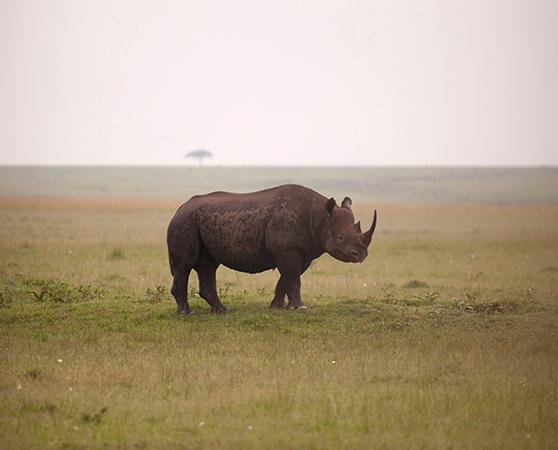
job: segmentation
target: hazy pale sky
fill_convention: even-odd
[[[216,154],[212,164],[474,165],[558,164],[558,2],[554,0],[327,1],[323,0],[150,1],[0,0],[0,164],[182,164],[184,153],[203,147]]]

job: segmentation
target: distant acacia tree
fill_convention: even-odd
[[[204,159],[213,157],[212,153],[210,151],[203,149],[198,149],[200,150],[195,150],[187,153],[183,156],[186,158],[194,158],[198,160],[198,164],[201,165]]]

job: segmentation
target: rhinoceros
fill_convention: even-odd
[[[277,268],[280,275],[271,304],[274,308],[285,308],[285,296],[288,297],[287,309],[306,309],[300,296],[301,277],[313,260],[326,252],[338,260],[345,262],[361,262],[366,258],[376,225],[377,215],[375,210],[371,226],[366,232],[362,232],[359,221],[355,225],[351,199],[346,196],[339,207],[334,198],[328,198],[304,186],[287,184],[251,193],[239,193],[217,192],[194,196],[180,206],[168,226],[167,239],[170,267],[173,280],[171,292],[177,302],[177,312],[191,314],[188,299],[188,280],[192,268],[197,272],[199,280],[199,295],[207,301],[214,313],[227,311],[218,295],[216,287],[216,270],[220,264],[239,272],[256,273]]]

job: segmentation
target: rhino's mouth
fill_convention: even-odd
[[[338,258],[346,262],[359,263],[363,262],[367,255],[367,252],[361,252],[357,250],[353,249],[349,249],[342,252],[342,258]]]

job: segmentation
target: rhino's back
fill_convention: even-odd
[[[218,192],[195,197],[191,200],[202,242],[209,253],[219,262],[235,270],[252,273],[260,272],[275,267],[273,252],[266,245],[266,235],[273,224],[285,222],[287,217],[293,225],[293,239],[297,238],[297,227],[302,225],[305,205],[309,200],[308,195],[318,194],[304,187],[295,185],[285,185],[252,193],[241,194]],[[306,212],[310,211],[306,204]]]

